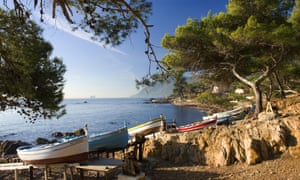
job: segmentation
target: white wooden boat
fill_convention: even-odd
[[[217,113],[213,114],[219,118],[230,116],[233,116],[239,114],[243,111],[244,111],[244,108],[242,107],[238,107],[238,108],[231,110]]]
[[[154,133],[164,129],[166,122],[165,118],[162,115],[158,118],[152,119],[149,121],[139,124],[128,129],[128,132],[130,136],[134,136],[138,134],[139,135],[146,136],[146,135]]]
[[[217,121],[217,125],[219,125],[227,122],[227,123],[231,121],[239,120],[244,118],[248,112],[250,107],[239,107],[237,108],[232,110],[216,113],[213,114],[209,116],[205,116],[204,115],[203,120],[207,120],[212,119],[215,117],[219,118],[218,119]]]
[[[17,149],[17,153],[20,159],[24,162],[28,164],[49,164],[66,163],[70,163],[83,161],[88,159],[88,151],[89,153],[88,144],[88,136],[79,136],[77,137],[72,137],[61,140],[63,141],[50,144],[36,145],[22,146]]]

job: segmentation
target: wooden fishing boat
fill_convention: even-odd
[[[17,154],[21,160],[28,164],[47,164],[66,163],[70,163],[84,161],[88,159],[88,136],[78,136],[74,137],[64,138],[61,142],[51,143],[53,144],[34,145],[22,146],[17,149]]]
[[[106,151],[106,152],[118,150],[123,149],[128,145],[128,140],[129,134],[128,136],[128,131],[127,127],[123,127],[123,128],[116,129],[118,130],[103,133],[91,134],[88,141],[89,146],[89,150],[90,152],[97,151],[97,152]]]
[[[240,120],[244,118],[246,116],[247,112],[246,111],[242,111],[239,113],[230,115],[219,118],[218,117],[217,124],[218,125],[227,124],[227,126],[230,122]]]
[[[217,121],[217,117],[214,117],[214,118],[206,120],[201,121],[197,121],[189,124],[177,127],[176,130],[179,132],[186,132],[190,131],[197,130],[213,125],[215,125]]]
[[[241,113],[244,109],[243,107],[238,107],[238,108],[231,110],[217,113],[213,114],[216,115],[218,117],[225,117],[229,115],[236,115]]]
[[[230,123],[228,122],[239,120],[244,118],[248,112],[250,107],[239,107],[237,108],[232,110],[216,113],[213,114],[209,116],[205,116],[204,115],[203,120],[207,120],[211,119],[215,117],[217,117],[217,125],[226,124]]]
[[[165,128],[166,121],[164,117],[162,115],[158,118],[155,118],[143,123],[132,127],[128,129],[128,132],[130,136],[134,136],[138,134],[139,135],[146,136],[146,135],[161,131],[162,130]]]

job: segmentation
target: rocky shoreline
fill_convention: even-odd
[[[267,120],[253,120],[236,122],[234,125],[209,127],[202,130],[185,133],[164,133],[152,137],[145,142],[144,149],[145,158],[152,158],[170,162],[175,165],[206,165],[215,167],[232,165],[238,163],[246,163],[249,165],[253,165],[263,161],[272,159],[279,156],[284,153],[287,153],[293,157],[300,157],[300,146],[298,142],[300,142],[300,116],[296,115],[279,119]]]
[[[145,142],[145,148],[144,157],[148,159],[151,165],[148,171],[153,180],[159,177],[163,179],[180,179],[180,177],[190,179],[299,179],[300,171],[299,165],[300,161],[300,97],[298,95],[287,99],[272,102],[273,107],[278,110],[276,113],[261,113],[258,119],[254,120],[248,117],[243,120],[234,122],[234,124],[229,126],[223,126],[209,127],[202,130],[186,133],[175,133],[171,134],[165,133],[155,136]]]
[[[262,113],[259,119],[253,120],[249,118],[236,122],[229,126],[221,126],[209,127],[202,130],[184,133],[169,133],[163,132],[157,135],[150,137],[144,144],[143,160],[141,168],[149,179],[248,179],[298,179],[300,175],[300,170],[299,166],[300,160],[300,95],[280,101],[272,102],[278,111],[276,115],[268,116],[268,114]],[[9,179],[13,174],[7,171],[6,176],[0,177]]]

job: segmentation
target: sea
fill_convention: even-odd
[[[80,128],[83,128],[85,124],[88,124],[89,133],[99,133],[111,131],[120,128],[124,126],[131,127],[162,115],[166,118],[167,123],[171,123],[174,119],[178,125],[182,125],[199,120],[207,113],[194,107],[178,106],[171,104],[161,104],[145,103],[150,99],[136,98],[91,98],[89,99],[65,99],[62,104],[66,106],[67,114],[58,119],[39,119],[32,123],[29,122],[13,110],[9,110],[4,112],[0,112],[0,141],[7,140],[18,140],[30,143],[34,143],[38,137],[52,139],[54,138],[50,135],[55,132],[73,132]]]

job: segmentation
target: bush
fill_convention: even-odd
[[[234,101],[234,100],[238,101],[245,100],[246,99],[244,94],[230,93],[227,95],[227,99],[230,101]]]
[[[230,102],[230,100],[227,96],[223,95],[213,94],[209,92],[203,92],[197,96],[196,100],[201,103],[204,104],[211,106],[219,106],[224,108],[229,107],[233,106],[232,105]]]

